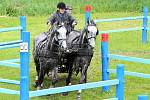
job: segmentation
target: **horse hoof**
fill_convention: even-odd
[[[63,91],[62,96],[67,96],[68,94],[68,92],[64,92]]]
[[[69,83],[68,86],[71,86],[72,84],[73,83]]]
[[[43,87],[43,83],[42,82],[41,87]]]
[[[38,82],[34,82],[33,85],[36,89],[38,86]]]
[[[38,85],[37,90],[41,90],[41,86],[39,86]]]
[[[35,83],[33,83],[33,85],[36,89],[38,85]]]

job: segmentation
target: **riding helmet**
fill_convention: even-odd
[[[66,6],[64,2],[59,2],[57,6],[57,8],[62,9],[66,9]]]

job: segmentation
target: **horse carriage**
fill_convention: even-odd
[[[52,80],[51,82],[51,86],[49,87],[54,87],[58,80],[57,79],[57,74],[60,73],[68,73],[68,77],[66,79],[66,85],[69,85],[71,82],[71,77],[73,72],[75,72],[78,74],[80,71],[81,73],[80,83],[86,83],[87,71],[88,67],[90,64],[93,54],[94,51],[93,50],[95,46],[96,37],[98,33],[98,30],[95,23],[92,20],[87,22],[83,30],[79,31],[77,30],[73,30],[69,33],[67,33],[67,31],[65,27],[65,23],[58,23],[56,24],[47,32],[42,33],[40,36],[36,37],[34,41],[33,56],[36,67],[36,74],[37,72],[36,79],[36,84],[37,90],[41,89],[45,74],[47,74],[51,73]]]

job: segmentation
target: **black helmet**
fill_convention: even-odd
[[[64,2],[60,2],[57,4],[57,8],[62,9],[66,9],[66,6]]]

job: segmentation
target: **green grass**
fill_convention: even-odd
[[[60,1],[64,1],[65,3],[73,6],[73,13],[77,13],[76,14],[80,13],[84,13],[84,8],[86,4],[90,4],[94,10],[92,10],[93,13],[102,12],[110,12],[114,11],[129,12],[141,12],[143,8],[143,6],[147,5],[150,6],[150,1],[148,0],[112,0],[114,1],[110,0],[0,0],[0,15],[16,16],[21,15],[28,15],[32,16],[39,15],[48,15],[53,12],[56,8],[57,3]]]
[[[109,35],[109,52],[111,53],[125,55],[133,56],[135,57],[150,58],[150,39],[147,44],[142,44],[141,39],[141,31],[130,31],[132,32],[113,33]],[[33,43],[33,38],[37,35],[45,31],[47,31],[48,27],[47,29],[46,23],[48,16],[31,17],[27,16],[27,30],[31,32],[31,43],[30,70],[30,90],[35,90],[35,89],[32,84],[34,82],[35,76],[35,67],[33,61],[32,53]],[[137,100],[137,96],[140,94],[146,94],[150,96],[150,79],[145,79],[127,76],[125,76],[125,100]],[[97,45],[96,47],[94,56],[90,66],[88,70],[88,82],[93,82],[101,80],[101,55],[99,49],[100,45],[99,40],[100,42],[100,36],[98,36],[97,39]],[[83,90],[82,95],[82,100],[101,100],[105,98],[109,98],[115,96],[115,86],[112,86],[110,92],[108,93],[102,93],[102,89],[100,88],[85,90]],[[125,64],[125,70],[133,71],[137,72],[150,73],[150,70],[149,65],[124,61],[111,60],[110,63],[110,67],[112,68],[116,68],[116,64]],[[133,21],[126,21],[124,22],[120,21],[122,22],[108,23],[101,23],[97,25],[100,30],[115,29],[133,27],[141,26],[142,22],[138,21],[137,22]],[[128,13],[116,12],[113,12],[109,13],[96,13],[91,16],[94,18],[107,18],[124,17],[142,15],[139,13]],[[0,76],[1,78],[5,78],[19,80],[19,70],[17,69],[9,68],[1,66],[0,69]],[[65,97],[60,94],[56,94],[54,95],[31,98],[31,100],[72,100],[76,98],[76,92],[70,92],[69,95]],[[19,22],[18,17],[2,17],[4,18],[0,18],[0,28],[7,27],[18,26]],[[4,50],[0,51],[0,60],[15,58],[19,58],[19,49],[7,49],[9,50]],[[13,32],[6,34],[4,33],[0,34],[0,42],[19,39],[19,32]],[[76,28],[78,29],[82,29],[84,25],[84,15],[82,14],[75,14],[74,16],[76,17],[79,23]],[[19,100],[19,96],[11,95],[0,94],[0,100],[8,100],[12,99],[15,100]],[[19,90],[19,87],[14,85],[10,85],[2,83],[0,83],[0,87],[4,88],[8,88],[12,89]],[[66,75],[62,74],[58,83],[57,86],[64,86],[65,84],[65,79]],[[73,84],[77,84],[79,80],[79,75],[77,78],[74,74],[72,81]],[[44,84],[44,88],[48,88],[49,86],[49,81],[47,77],[46,76]],[[111,74],[111,79],[115,79],[115,74]],[[150,32],[147,34],[150,35]]]

